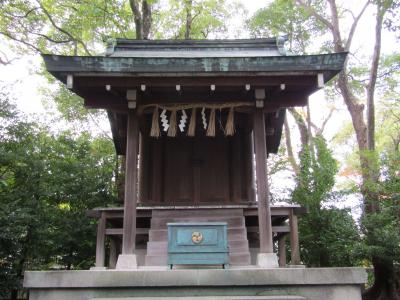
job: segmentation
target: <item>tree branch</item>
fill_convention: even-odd
[[[70,39],[64,40],[55,40],[52,38],[46,35],[40,33],[34,32],[28,32],[31,34],[39,36],[44,38],[50,42],[57,44],[61,44],[70,43],[74,41],[75,40]]]
[[[354,21],[351,26],[351,27],[346,44],[345,45],[345,51],[349,51],[354,35],[356,29],[359,21],[361,17],[364,13],[366,9],[370,3],[370,0],[367,0],[359,14],[355,18],[353,14],[353,17]]]
[[[66,35],[71,39],[74,41],[78,42],[84,49],[87,54],[90,55],[91,55],[91,53],[88,49],[83,41],[75,37],[70,33],[57,25],[53,19],[50,14],[47,10],[42,4],[39,0],[37,0],[38,3],[40,7],[49,20],[50,22],[53,26],[55,28],[62,33]]]
[[[0,50],[0,64],[3,65],[8,65],[12,63],[16,58],[11,59],[10,60],[4,52]]]
[[[309,138],[307,126],[305,121],[304,120],[303,116],[294,108],[288,108],[289,112],[291,113],[294,118],[299,129],[301,141],[302,145],[307,145],[309,140]]]
[[[331,33],[332,31],[334,45],[335,51],[339,52],[343,52],[344,50],[343,43],[341,38],[339,22],[338,11],[337,6],[335,0],[328,0],[331,12],[332,26]]]
[[[311,122],[311,126],[315,129],[316,133],[316,135],[322,135],[327,123],[331,118],[335,109],[334,107],[331,107],[330,111],[328,115],[323,121],[321,127],[316,126],[313,122]]]
[[[317,13],[315,9],[311,6],[308,4],[303,1],[305,0],[296,0],[295,2],[300,6],[304,8],[308,13],[314,17],[319,21],[325,25],[326,27],[332,31],[333,31],[333,27],[332,23],[321,15]]]
[[[29,43],[24,40],[21,40],[13,36],[8,33],[4,32],[0,32],[0,35],[2,35],[10,39],[29,47],[36,51],[40,53],[41,51],[40,49],[33,45]]]

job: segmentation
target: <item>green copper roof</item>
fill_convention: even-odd
[[[119,57],[210,57],[251,57],[278,56],[287,54],[284,47],[285,38],[269,38],[265,39],[251,39],[229,40],[141,40],[119,39],[108,43],[106,56]]]

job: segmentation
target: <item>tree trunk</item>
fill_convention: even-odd
[[[152,16],[151,5],[145,0],[142,3],[142,20],[143,24],[142,27],[143,33],[142,38],[145,39],[149,39],[150,34],[151,30],[152,20]]]
[[[294,118],[299,129],[301,141],[302,146],[303,145],[307,145],[309,140],[308,131],[308,129],[305,121],[301,114],[294,108],[288,108],[289,112],[291,113]]]
[[[340,52],[349,50],[359,20],[365,11],[366,7],[371,3],[375,3],[377,10],[375,32],[375,44],[370,69],[370,75],[366,90],[367,102],[367,119],[365,120],[363,115],[364,105],[359,103],[357,99],[352,92],[348,80],[346,72],[347,64],[339,75],[338,82],[338,86],[351,117],[356,136],[359,152],[359,157],[361,169],[362,183],[361,192],[364,199],[364,214],[367,215],[379,212],[378,194],[375,187],[379,182],[379,167],[377,158],[374,153],[375,147],[375,120],[374,97],[380,55],[382,27],[385,13],[390,9],[391,3],[380,1],[374,2],[366,1],[360,13],[355,17],[346,42],[342,40],[340,32],[339,17],[338,9],[335,0],[328,0],[331,16],[330,20],[319,14],[309,3],[302,0],[296,0],[297,4],[305,9],[331,32],[335,51]],[[363,294],[363,299],[368,300],[372,299],[377,300],[383,299],[394,300],[400,299],[399,274],[394,270],[393,261],[374,256],[372,260],[374,268],[375,281],[373,286]]]
[[[286,146],[288,157],[288,159],[296,176],[296,178],[299,174],[299,167],[294,156],[293,151],[291,139],[291,134],[287,118],[287,115],[286,115],[284,120],[284,124],[285,136]]]
[[[148,39],[150,34],[152,22],[151,4],[150,4],[145,0],[142,1],[141,10],[140,9],[140,5],[138,0],[129,0],[129,2],[134,18],[136,33],[136,39]]]
[[[139,5],[138,0],[130,0],[129,2],[134,18],[136,34],[136,39],[143,39],[142,17],[139,7]]]
[[[187,0],[185,1],[186,17],[185,35],[185,39],[190,39],[191,30],[193,18],[192,17],[192,0]]]

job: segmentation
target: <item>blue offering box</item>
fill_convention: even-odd
[[[168,223],[168,263],[171,267],[176,264],[179,265],[196,265],[220,264],[227,268],[229,262],[227,232],[227,222],[197,222],[195,223]]]

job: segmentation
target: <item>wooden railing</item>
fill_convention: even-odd
[[[290,248],[291,250],[290,265],[300,265],[299,239],[298,232],[298,216],[307,212],[306,209],[297,205],[289,205],[285,206],[271,206],[272,229],[274,242],[277,244],[279,261],[279,265],[282,267],[286,266],[286,241],[288,234],[290,239]],[[116,262],[119,249],[118,245],[123,233],[122,223],[123,215],[123,207],[116,207],[114,208],[98,208],[88,212],[88,216],[93,217],[98,219],[97,239],[96,248],[96,267],[101,268],[105,266],[105,247],[106,237],[109,237],[109,246],[110,250],[109,257],[109,268],[115,267]],[[172,207],[137,207],[137,222],[138,226],[136,230],[136,235],[148,235],[150,227],[141,226],[139,225],[145,223],[150,224],[151,217],[153,209],[172,209]],[[256,205],[240,205],[234,207],[243,209],[245,218],[258,217],[258,210]],[[255,233],[257,234],[259,230],[257,224],[246,226],[248,234]],[[191,209],[202,209],[199,207],[194,207]],[[173,209],[179,209],[179,207],[173,207]],[[148,222],[142,222],[147,218]],[[183,208],[188,210],[188,207]]]

